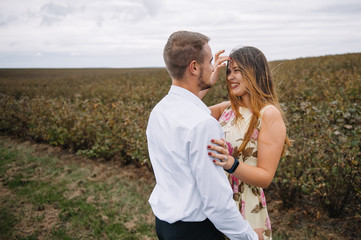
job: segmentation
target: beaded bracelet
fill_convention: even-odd
[[[227,170],[224,170],[231,174],[234,173],[234,172],[238,166],[239,164],[239,163],[238,159],[234,157],[235,161],[231,168]]]

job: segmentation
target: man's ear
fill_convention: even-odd
[[[193,60],[189,65],[189,70],[192,75],[197,75],[200,68],[200,66],[196,60]]]

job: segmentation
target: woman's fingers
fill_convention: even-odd
[[[214,159],[213,161],[215,165],[223,167],[226,165],[226,162],[222,162]]]
[[[223,146],[225,141],[222,139],[211,139],[211,142],[218,145]]]
[[[211,139],[211,142],[220,146],[224,148],[228,148],[225,140],[223,139]]]
[[[229,58],[228,56],[221,56],[215,61],[218,61],[220,63],[224,62],[230,59]]]
[[[217,71],[218,70],[221,68],[222,68],[226,66],[226,63],[222,63],[224,64],[219,64],[215,66]]]
[[[235,161],[234,157],[230,156],[229,153],[228,146],[225,140],[226,139],[211,139],[212,144],[207,146],[208,150],[212,150],[212,152],[208,152],[209,156],[211,156],[213,159],[214,164],[218,166],[221,166],[225,169],[230,169],[233,165]]]
[[[208,155],[214,158],[216,158],[223,162],[228,160],[228,156],[230,155],[226,154],[217,152],[211,152],[207,153],[210,154]]]
[[[227,145],[224,139],[212,139],[211,142],[215,144],[212,144],[207,146],[208,150],[211,150],[215,152],[208,152],[209,156],[210,156],[216,159],[215,164],[220,166],[224,166],[228,159],[229,155]],[[224,164],[222,164],[220,163],[224,162]],[[220,161],[217,161],[218,160]]]
[[[215,55],[215,62],[219,57],[219,55],[225,52],[225,50],[222,50],[218,51]]]
[[[213,145],[208,145],[208,149],[211,150],[218,152],[220,154],[227,155],[229,154],[227,149],[223,146]]]
[[[230,59],[229,58],[228,56],[220,56],[221,54],[225,52],[225,50],[220,50],[222,51],[218,51],[215,55],[214,63],[214,67],[217,68],[214,70],[218,70],[223,67],[226,66],[226,62],[225,64],[224,62]]]
[[[215,60],[215,66],[218,68],[225,66],[226,66],[226,63],[224,62],[228,61],[229,57],[227,56],[222,56],[218,58]]]

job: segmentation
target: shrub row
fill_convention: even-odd
[[[169,91],[170,79],[165,69],[110,69],[46,70],[24,70],[0,70],[0,131],[16,135],[23,138],[30,138],[71,149],[79,154],[97,158],[114,159],[126,164],[131,163],[150,166],[147,149],[145,131],[150,111],[161,98]],[[360,208],[361,190],[360,180],[361,172],[360,165],[361,153],[361,94],[361,54],[342,55],[272,62],[271,64],[287,123],[289,137],[294,140],[294,145],[281,160],[274,181],[285,206],[291,206],[294,201],[301,198],[317,200],[329,213],[333,217],[340,216],[347,205]],[[204,99],[208,106],[227,99],[227,95],[224,82],[224,72],[220,79]]]

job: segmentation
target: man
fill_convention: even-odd
[[[156,180],[156,185],[150,197],[149,202],[156,217],[156,231],[159,239],[209,240],[224,239],[223,233],[231,239],[258,239],[257,235],[242,217],[232,198],[233,194],[222,167],[214,165],[211,158],[208,154],[206,146],[210,144],[212,139],[219,139],[225,137],[218,123],[210,114],[210,109],[197,97],[200,91],[211,87],[210,78],[213,71],[211,50],[208,44],[209,38],[199,33],[183,31],[172,33],[164,49],[163,57],[168,71],[172,79],[172,85],[168,94],[155,107],[151,112],[147,128],[148,149]]]

